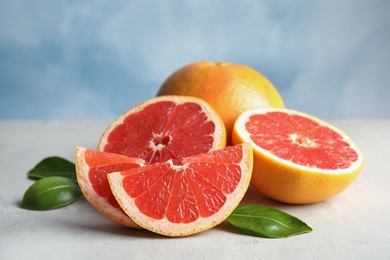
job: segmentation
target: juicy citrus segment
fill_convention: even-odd
[[[183,158],[180,164],[174,164],[172,160],[154,164],[131,170],[112,173],[108,175],[109,182],[114,195],[124,211],[140,226],[157,233],[169,236],[184,236],[197,233],[208,229],[222,222],[234,209],[239,203],[247,190],[251,176],[253,159],[252,150],[249,144],[244,144],[197,155],[187,158]]]
[[[225,147],[226,143],[226,135],[225,128],[221,119],[211,107],[204,101],[197,98],[173,96],[165,96],[148,100],[129,110],[122,115],[111,124],[103,134],[98,146],[98,150],[107,152],[123,154],[129,157],[136,157],[144,159],[147,164],[166,161],[170,159],[174,162],[180,162],[181,158]]]
[[[364,159],[361,152],[353,141],[345,133],[324,121],[309,115],[289,109],[266,108],[244,112],[236,121],[233,132],[233,143],[247,142],[251,144],[254,150],[254,170],[251,182],[253,186],[265,195],[269,197],[283,202],[300,204],[318,202],[331,197],[341,192],[355,180],[362,168]]]
[[[184,66],[172,73],[163,83],[157,93],[157,96],[168,95],[178,95],[191,96],[201,98],[207,102],[215,109],[222,119],[225,125],[227,133],[228,143],[231,143],[231,134],[235,120],[243,112],[250,109],[266,107],[284,107],[284,103],[280,95],[277,90],[267,78],[259,72],[245,65],[222,62],[199,61]]]
[[[107,175],[108,173],[127,170],[139,167],[143,164],[143,160],[139,158],[129,158],[129,157],[117,154],[112,154],[88,149],[81,147],[76,147],[75,159],[76,165],[76,170],[78,183],[86,199],[98,210],[110,218],[124,225],[135,228],[141,228],[136,224],[123,212],[112,193],[108,182]]]

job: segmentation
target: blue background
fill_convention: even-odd
[[[326,119],[343,119],[390,118],[390,1],[383,0],[279,1],[246,0],[240,1],[223,0],[209,1],[198,0],[182,1],[122,1],[118,0],[104,1],[0,0],[0,119],[113,119],[126,110],[146,99],[153,97],[162,83],[173,71],[186,64],[200,60],[226,61],[248,65],[264,74],[278,89],[287,106]]]

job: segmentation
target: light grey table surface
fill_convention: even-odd
[[[101,134],[109,123],[104,121],[0,121],[0,259],[154,259],[390,259],[390,121],[378,120],[366,121],[330,121],[336,126],[348,133],[356,142],[365,155],[366,160],[365,165],[359,177],[348,189],[335,197],[324,202],[308,205],[288,205],[269,200],[251,188],[244,199],[243,203],[255,203],[275,207],[301,219],[313,228],[313,232],[284,239],[268,239],[241,234],[225,222],[210,230],[192,236],[180,238],[168,238],[143,230],[133,230],[115,223],[96,210],[83,198],[68,206],[53,211],[39,212],[20,209],[19,204],[25,191],[33,182],[27,178],[27,172],[38,162],[45,157],[56,155],[73,161],[74,149],[76,145],[95,148]]]

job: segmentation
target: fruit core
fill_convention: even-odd
[[[294,133],[290,135],[290,138],[292,142],[300,146],[311,148],[313,148],[317,147],[317,144],[312,140],[305,136]]]
[[[152,144],[153,146],[156,150],[160,150],[162,149],[169,144],[170,138],[169,136],[165,136],[161,134],[153,134]]]

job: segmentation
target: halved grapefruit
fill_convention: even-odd
[[[178,161],[182,158],[222,148],[226,146],[226,131],[222,120],[209,104],[199,98],[183,96],[163,96],[150,99],[132,108],[120,116],[106,129],[101,138],[98,145],[98,150],[107,152],[123,154],[129,157],[135,157],[144,159],[147,165],[157,162],[163,162],[169,160]]]
[[[318,202],[334,196],[344,190],[355,180],[362,168],[364,159],[362,153],[357,146],[346,133],[324,121],[304,113],[289,109],[266,108],[247,111],[241,114],[235,123],[233,133],[233,144],[245,142],[251,144],[254,150],[254,167],[251,184],[263,194],[278,201],[295,204],[302,204]]]
[[[82,191],[85,198],[97,209],[110,218],[124,225],[135,228],[141,228],[136,224],[123,212],[112,193],[107,178],[107,174],[113,172],[127,170],[141,166],[145,162],[139,158],[131,158],[123,155],[103,152],[84,148],[82,147],[76,147],[75,160],[76,170],[78,183]]]
[[[253,159],[252,149],[249,144],[242,144],[184,158],[179,161],[169,160],[134,169],[108,174],[109,183],[116,199],[122,208],[138,225],[156,233],[168,236],[185,236],[197,233],[211,228],[225,220],[240,202],[248,188],[251,176]]]

